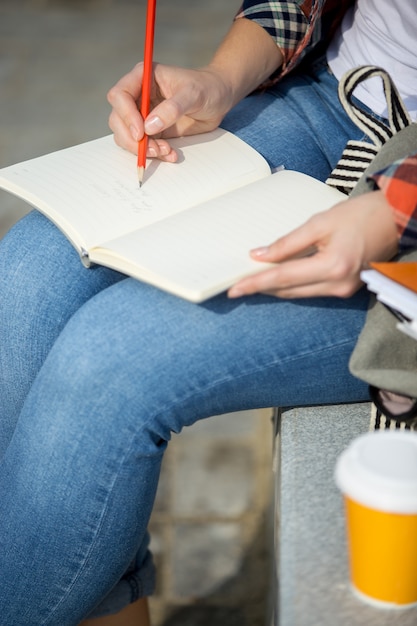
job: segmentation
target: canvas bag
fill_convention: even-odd
[[[383,169],[398,159],[406,157],[417,150],[417,124],[412,122],[392,80],[386,70],[373,66],[361,66],[346,73],[342,78],[339,85],[339,97],[348,115],[368,136],[373,143],[349,141],[342,156],[327,182],[353,197],[374,190],[374,183],[368,177]],[[376,300],[376,296],[372,293],[365,323],[349,362],[349,368],[352,374],[368,383],[370,387],[371,398],[379,409],[388,416],[397,420],[414,421],[417,411],[417,342],[399,331],[396,326],[398,320],[388,308]],[[359,83],[373,76],[381,76],[387,102],[389,127],[375,119],[353,101],[353,91]],[[412,399],[404,413],[391,413],[381,399],[380,390],[386,390]],[[417,260],[417,249],[398,256],[395,261]]]

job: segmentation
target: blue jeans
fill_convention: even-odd
[[[116,612],[126,604],[153,591],[154,573],[148,546],[147,526],[153,504],[163,454],[171,435],[201,419],[233,411],[261,407],[362,401],[368,398],[366,385],[349,374],[348,360],[364,321],[368,298],[363,289],[348,300],[330,298],[289,301],[260,295],[231,301],[223,294],[200,305],[192,304],[100,266],[86,271],[70,244],[50,222],[34,211],[17,224],[0,243],[0,611],[2,623],[12,626],[73,626],[87,616]],[[334,165],[348,138],[362,138],[338,105],[336,80],[323,67],[306,77],[294,75],[267,92],[250,96],[225,118],[224,124],[265,155],[272,167],[284,164],[324,179]]]

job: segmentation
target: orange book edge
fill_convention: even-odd
[[[416,293],[417,293],[417,262],[375,262],[370,264],[371,267],[392,280]]]

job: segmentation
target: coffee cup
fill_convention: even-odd
[[[402,608],[417,605],[417,433],[410,431],[398,430],[393,431],[370,432],[356,438],[338,458],[335,470],[335,480],[344,497],[351,584],[355,594],[367,602],[384,608]]]

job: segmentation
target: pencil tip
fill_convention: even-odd
[[[141,188],[143,183],[144,169],[144,167],[138,167],[137,170],[138,176],[139,188]]]

